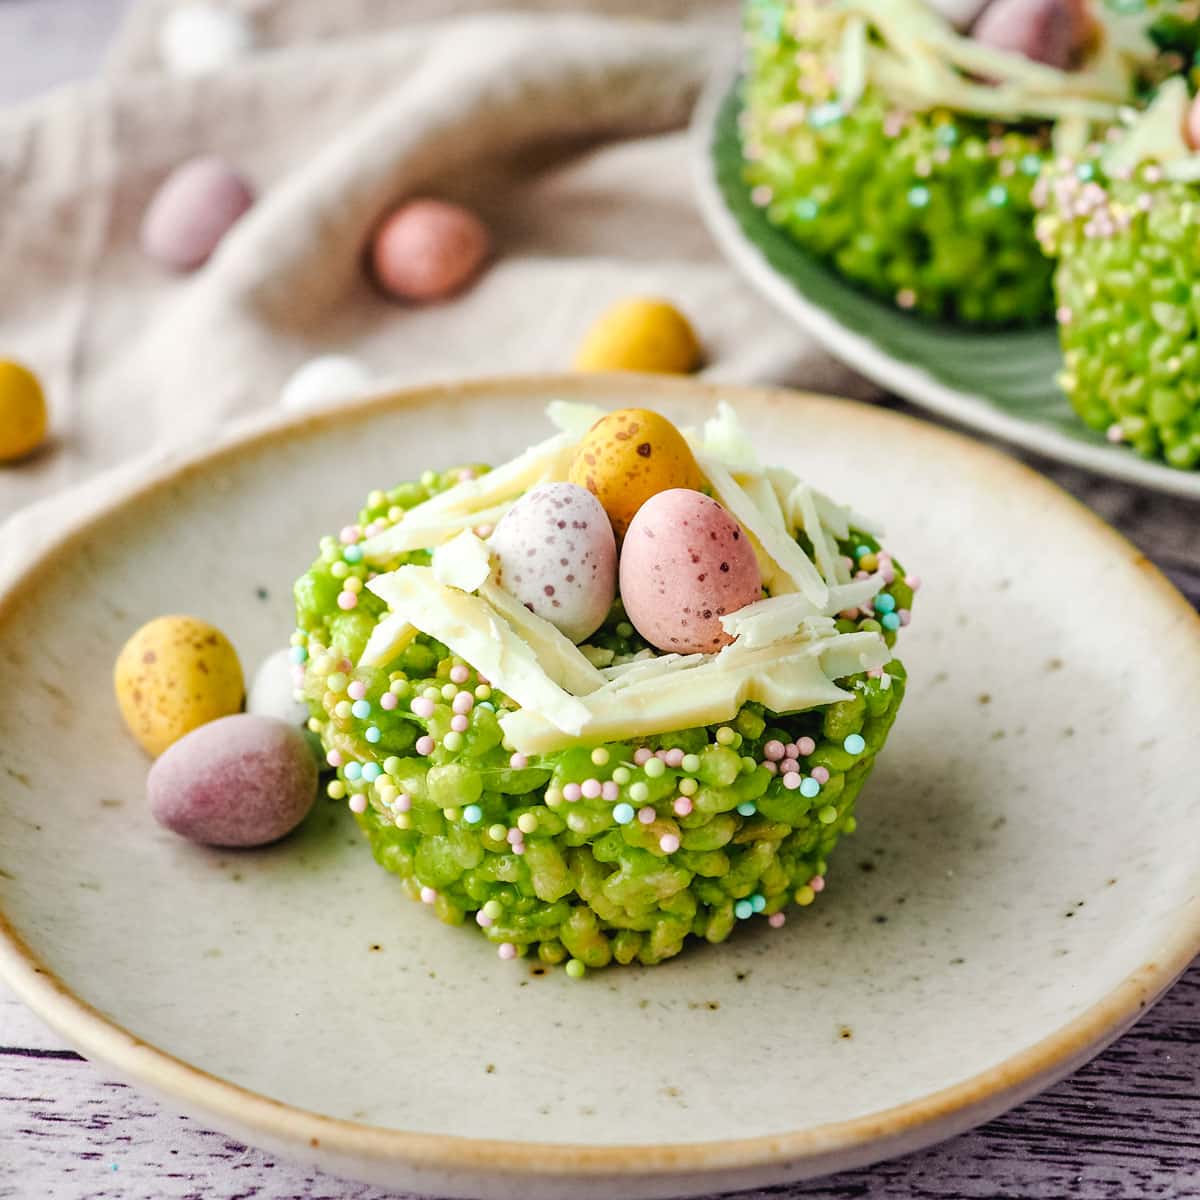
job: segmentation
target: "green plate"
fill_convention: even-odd
[[[1167,492],[1200,498],[1200,471],[1184,472],[1139,457],[1125,447],[1112,445],[1080,422],[1055,380],[1062,361],[1055,328],[975,332],[906,314],[856,289],[799,247],[788,235],[774,227],[752,201],[743,177],[738,121],[741,103],[738,85],[724,81],[710,90],[696,112],[693,156],[700,209],[718,245],[756,288],[837,357],[888,390],[941,415],[1057,459]]]

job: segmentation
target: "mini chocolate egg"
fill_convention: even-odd
[[[235,714],[204,725],[173,744],[150,768],[146,790],[154,819],[177,834],[203,845],[249,847],[272,843],[292,831],[306,816],[316,797],[319,768],[306,738],[298,729],[275,718],[253,714]]]
[[[667,419],[652,411],[640,409],[623,409],[609,414],[597,421],[583,438],[568,473],[571,482],[584,486],[597,497],[607,513],[618,536],[623,536],[634,515],[651,496],[672,488],[697,489],[703,485],[703,478],[692,451],[678,429]]]
[[[1194,150],[1200,150],[1200,95],[1197,95],[1192,101],[1187,114],[1185,125],[1185,133],[1189,147]]]
[[[7,360],[0,360],[0,464],[27,456],[44,441],[47,429],[47,408],[42,388],[36,376],[21,364]]]
[[[148,753],[155,756],[195,728],[240,710],[244,694],[243,674],[234,648],[221,632],[204,621],[188,616],[164,616],[147,623],[128,640],[117,660],[114,673],[115,692],[120,710],[131,733]]]
[[[992,0],[974,26],[971,36],[977,41],[992,48],[1011,52],[1055,68],[1067,69],[1076,62],[1092,35],[1093,25],[1085,0]]]
[[[690,373],[699,365],[701,357],[699,342],[690,324],[680,311],[666,301],[650,298],[634,298],[617,303],[601,315],[587,332],[574,360],[575,369],[582,371],[638,371],[656,373]]]
[[[202,157],[188,161],[170,174],[157,191],[146,210],[141,227],[141,243],[145,254],[160,264],[179,271],[193,270],[206,262],[226,234],[253,203],[254,197],[250,185],[227,163],[218,157]]]
[[[303,668],[294,663],[289,649],[284,648],[270,655],[262,661],[253,676],[246,699],[246,711],[254,714],[274,717],[296,727],[306,724],[309,714],[304,701],[296,698],[297,687],[303,676]]]
[[[622,547],[619,572],[621,596],[628,619],[646,640],[661,651],[682,653],[713,652],[732,640],[720,625],[720,618],[762,598],[761,574],[753,547],[738,522],[716,501],[694,490],[673,489],[656,494],[641,507],[630,525]]]
[[[487,228],[476,215],[463,207],[436,199],[416,199],[406,203],[386,217],[375,234],[371,249],[371,259],[375,277],[384,290],[396,298],[414,301],[431,301],[444,298],[460,290],[478,272],[490,250],[490,239]]]
[[[496,582],[537,615],[550,622],[575,643],[581,643],[601,626],[614,601],[616,592],[617,559],[615,541],[608,517],[598,500],[586,489],[573,483],[558,482],[539,485],[520,498],[501,519],[489,541],[497,567]]]
[[[254,38],[252,28],[243,14],[231,7],[199,2],[177,5],[165,16],[159,30],[158,47],[161,58],[169,73],[178,77],[202,75],[227,67],[252,49]]]
[[[372,375],[363,363],[347,355],[330,354],[311,359],[299,367],[288,379],[280,393],[280,403],[286,409],[297,411],[345,399],[368,389]]]

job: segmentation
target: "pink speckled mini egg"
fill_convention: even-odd
[[[1193,99],[1187,115],[1185,130],[1189,146],[1194,150],[1200,150],[1200,94]]]
[[[228,231],[253,204],[254,196],[249,184],[224,160],[211,156],[191,160],[178,168],[163,182],[146,209],[141,228],[141,243],[145,253],[160,264],[181,271],[194,269],[205,263]]]
[[[385,291],[397,298],[414,301],[430,301],[444,298],[461,289],[478,271],[489,253],[490,239],[486,226],[475,214],[461,206],[434,199],[415,199],[401,206],[385,219],[375,234],[371,249],[371,259],[376,278]]]
[[[499,522],[489,543],[498,567],[498,583],[537,615],[550,622],[575,643],[582,642],[601,626],[615,599],[617,564],[615,539],[609,518],[597,498],[585,488],[566,481],[539,485],[520,498]]]
[[[652,497],[641,506],[629,527],[622,548],[619,571],[621,597],[629,620],[646,640],[662,651],[683,653],[714,652],[731,640],[720,625],[720,618],[761,598],[761,575],[753,547],[738,522],[715,500],[690,489],[669,489]]]

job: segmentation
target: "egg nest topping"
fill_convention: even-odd
[[[908,622],[916,583],[884,549],[868,524],[786,472],[762,467],[725,405],[701,432],[685,431],[709,494],[739,522],[755,549],[763,581],[763,597],[721,619],[730,642],[714,654],[661,654],[638,633],[618,596],[599,627],[579,647],[497,585],[488,543],[495,525],[520,497],[539,484],[567,480],[579,448],[602,411],[556,403],[549,413],[561,432],[493,471],[476,464],[371,493],[354,523],[322,541],[318,558],[296,584],[297,630],[292,639],[298,684],[327,757],[329,797],[348,803],[380,863],[449,924],[472,922],[506,959],[529,955],[576,975],[613,963],[654,965],[681,952],[689,936],[719,943],[742,921],[760,916],[778,928],[789,905],[808,906],[824,888],[827,860],[840,836],[855,831],[855,802],[898,713],[907,676],[892,652],[897,630]]]

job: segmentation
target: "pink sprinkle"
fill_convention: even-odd
[[[562,790],[564,799],[570,802],[576,802],[582,797],[582,790],[579,784],[571,782],[565,785]]]
[[[420,893],[420,898],[423,903],[428,904],[433,904],[437,898],[437,893],[434,888],[427,886],[422,886]]]
[[[688,816],[693,810],[693,802],[691,798],[686,796],[680,796],[675,799],[673,806],[674,812],[679,816]]]
[[[882,568],[881,573],[884,583],[889,585],[895,581],[896,577],[895,571],[892,567],[889,566]]]
[[[838,614],[838,618],[845,620],[856,620],[859,612],[855,609],[843,609]]]
[[[356,544],[361,538],[361,530],[356,526],[348,525],[341,530],[339,537],[340,541],[345,544]]]
[[[523,841],[512,844],[512,848],[513,852],[518,855],[523,855],[526,851],[526,845]]]
[[[602,794],[602,784],[598,779],[590,778],[584,781],[580,789],[582,796],[589,799],[599,798]]]
[[[470,722],[468,717],[464,715],[455,715],[451,721],[451,729],[456,732],[461,733],[466,732],[469,727]]]
[[[424,735],[417,739],[414,747],[419,755],[431,755],[436,745],[434,738],[428,735]]]
[[[868,677],[875,678],[881,678],[883,674],[882,668],[874,668],[867,671]]]
[[[799,755],[798,743],[788,743],[785,747],[785,758],[793,759],[798,757]]]
[[[670,833],[666,833],[660,838],[659,845],[663,852],[669,854],[673,854],[679,849],[681,844],[680,839],[677,835]]]
[[[655,755],[647,748],[643,747],[637,749],[634,754],[634,761],[637,766],[642,766],[651,759]]]
[[[616,782],[610,780],[603,782],[601,789],[601,797],[605,800],[610,802],[618,800],[619,795],[619,787]]]
[[[332,749],[327,753],[326,760],[329,765],[335,768],[342,766],[344,762],[343,754],[336,749]]]
[[[367,809],[367,801],[365,796],[361,794],[355,794],[350,797],[348,802],[350,810],[357,814],[362,814]]]
[[[1057,310],[1056,315],[1058,323],[1062,325],[1069,325],[1073,319],[1073,310],[1068,306],[1062,305]]]
[[[766,761],[761,764],[763,768],[767,770],[769,774],[773,775],[777,774],[779,767],[777,763],[769,761]]]
[[[816,742],[810,737],[806,736],[799,739],[796,744],[797,755],[801,757],[806,757],[812,754],[816,748]]]
[[[1114,423],[1108,427],[1106,434],[1106,439],[1111,443],[1117,444],[1123,442],[1125,437],[1123,427],[1118,423]]]
[[[397,696],[390,691],[384,693],[380,700],[380,707],[386,711],[391,711],[397,708],[399,702]]]
[[[919,591],[922,585],[922,581],[919,576],[910,575],[906,577],[906,582],[911,591],[915,593]]]
[[[476,912],[475,917],[476,923],[482,928],[487,928],[494,924],[493,918],[489,916],[481,909]]]
[[[456,684],[460,685],[468,681],[470,673],[469,670],[465,665],[457,664],[451,668],[449,675],[450,681]]]
[[[387,529],[388,525],[387,521],[381,518],[374,521],[368,526],[365,532],[368,537],[373,537]]]
[[[400,812],[407,812],[411,810],[412,804],[411,797],[406,793],[401,792],[394,803],[394,808]]]
[[[793,758],[786,758],[779,765],[779,770],[786,774],[794,773],[799,770],[799,764],[797,760]]]
[[[783,777],[783,784],[786,789],[793,790],[799,788],[802,781],[800,775],[797,771],[793,770],[787,772]]]
[[[655,820],[657,815],[655,809],[651,806],[645,806],[639,810],[637,815],[639,822],[645,825],[652,824]]]
[[[764,207],[770,204],[773,197],[773,190],[767,185],[759,185],[753,188],[751,192],[751,199],[753,204],[758,207]]]
[[[506,834],[506,840],[509,844],[514,846],[524,841],[524,835],[519,827],[511,827]]]
[[[869,578],[870,574],[864,569],[860,569],[855,574],[855,580],[864,580]]]
[[[854,560],[848,556],[841,556],[841,561],[847,570],[852,570],[854,567]]]
[[[338,595],[337,601],[338,607],[344,611],[348,611],[354,609],[358,603],[358,597],[356,593],[344,591]]]
[[[665,762],[668,754],[668,750],[664,748],[660,748],[654,751],[655,757]]]
[[[366,692],[366,684],[359,680],[355,680],[350,683],[347,689],[348,696],[353,700],[359,700],[365,698]]]
[[[772,740],[767,742],[763,749],[764,754],[766,759],[773,762],[777,762],[783,759],[786,755],[786,748],[784,744],[777,740]]]
[[[291,674],[294,687],[299,689],[304,685],[306,674],[304,666],[300,664],[293,664]]]
[[[528,767],[528,760],[526,755],[515,751],[510,758],[510,767],[515,770],[520,770]]]
[[[676,747],[668,750],[665,759],[668,766],[675,769],[679,769],[685,756],[684,751],[680,748]]]
[[[461,468],[457,473],[457,478],[459,482],[463,482],[475,479],[478,473],[472,468]]]
[[[419,717],[427,719],[433,715],[435,708],[434,702],[429,698],[424,696],[420,696],[413,699],[410,706],[413,713]]]
[[[469,692],[464,690],[457,693],[454,697],[452,703],[452,709],[457,714],[466,714],[471,712],[474,706],[474,696]]]
[[[824,890],[825,886],[825,878],[819,874],[810,879],[808,886],[815,892],[818,893]]]
[[[786,922],[786,914],[782,912],[777,912],[768,917],[768,925],[773,928],[781,928]]]
[[[829,782],[830,777],[830,773],[826,767],[822,766],[817,766],[811,770],[812,777],[819,783],[823,785]]]
[[[907,609],[900,609],[898,612],[898,616],[900,620],[901,626],[907,626],[911,621],[911,612]]]
[[[500,959],[505,960],[513,960],[517,955],[517,948],[513,943],[505,942],[500,945],[497,952]]]
[[[494,531],[494,526],[489,523],[484,523],[474,527],[473,531],[480,539],[485,539],[491,536]]]

